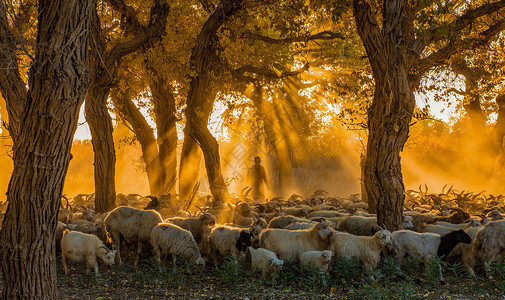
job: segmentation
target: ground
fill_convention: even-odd
[[[505,294],[505,263],[495,263],[493,270],[496,280],[490,281],[479,277],[475,279],[469,278],[460,266],[445,266],[444,276],[447,283],[443,286],[437,280],[436,268],[429,266],[425,269],[411,265],[405,272],[399,272],[393,260],[385,260],[374,275],[380,279],[373,281],[365,280],[359,266],[353,261],[345,261],[337,262],[329,276],[322,276],[313,270],[304,269],[297,265],[287,264],[282,272],[277,275],[275,279],[261,279],[260,274],[252,271],[231,259],[226,260],[218,270],[209,265],[204,268],[183,264],[176,266],[161,267],[146,258],[137,269],[128,264],[110,267],[100,264],[100,276],[84,274],[84,265],[72,263],[69,276],[65,275],[58,256],[58,282],[60,299],[451,299],[503,299]]]

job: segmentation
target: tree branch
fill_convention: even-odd
[[[309,69],[309,63],[306,63],[303,67],[297,70],[293,71],[288,71],[280,72],[275,70],[265,69],[249,65],[246,65],[234,70],[229,68],[233,75],[239,78],[248,79],[246,78],[252,79],[254,78],[244,75],[247,73],[251,73],[255,75],[261,76],[272,79],[277,79],[285,77],[294,76],[299,74]]]
[[[323,31],[313,35],[301,36],[297,37],[281,38],[272,38],[253,33],[247,31],[242,34],[242,38],[254,40],[259,40],[267,43],[274,44],[279,44],[279,45],[311,41],[316,40],[322,40],[345,39],[346,37],[339,33],[328,31]]]
[[[451,35],[455,35],[459,33],[466,28],[472,25],[475,20],[483,16],[488,15],[501,9],[505,7],[505,0],[501,0],[496,2],[482,5],[474,9],[469,10],[452,22],[449,26],[452,30]],[[445,25],[444,28],[436,28],[431,31],[429,36],[432,37],[429,42],[431,42],[447,38],[447,33],[440,34],[437,32],[441,30],[445,31]]]
[[[7,8],[4,1],[0,1],[0,91],[5,100],[9,118],[9,124],[7,128],[15,141],[21,128],[22,116],[27,101],[28,93],[26,86],[20,75],[16,54],[17,41],[16,37],[12,34],[7,17]]]
[[[120,62],[122,57],[135,52],[154,38],[158,38],[164,33],[168,15],[170,9],[165,0],[155,0],[155,5],[151,11],[151,16],[150,25],[147,29],[140,26],[137,19],[134,11],[122,1],[116,0],[107,0],[113,7],[118,9],[123,14],[125,14],[125,20],[131,22],[127,26],[131,32],[138,33],[135,37],[128,41],[117,45],[107,53],[100,57],[102,60],[103,69],[94,84],[105,87],[112,85],[115,79]]]
[[[505,20],[499,20],[488,28],[488,29],[480,33],[478,38],[474,38],[465,40],[452,41],[442,48],[425,58],[420,60],[417,69],[418,70],[416,75],[420,77],[434,66],[445,64],[451,56],[459,52],[477,48],[487,45],[491,39],[505,29]]]

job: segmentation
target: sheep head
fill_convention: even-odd
[[[403,218],[404,219],[403,224],[403,228],[406,229],[412,229],[414,228],[413,219],[411,216],[404,215]]]
[[[212,215],[208,213],[203,213],[199,218],[199,219],[202,223],[203,226],[214,226],[216,222]]]
[[[330,223],[324,219],[322,217],[321,219],[318,223],[314,225],[315,231],[316,229],[319,236],[322,240],[326,240],[330,238],[330,237],[334,235],[334,232]]]
[[[381,229],[374,234],[374,239],[375,237],[376,242],[381,248],[386,249],[392,249],[392,242],[391,235],[390,231],[382,229]]]
[[[101,246],[97,248],[96,252],[96,256],[102,259],[104,263],[110,266],[115,264],[115,258],[117,250],[111,250],[104,246]]]

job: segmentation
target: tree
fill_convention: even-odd
[[[375,86],[373,101],[368,111],[368,127],[369,133],[364,168],[364,184],[370,212],[376,212],[379,224],[391,230],[401,229],[404,194],[404,186],[401,169],[400,153],[408,137],[410,123],[415,107],[413,92],[419,85],[420,80],[425,73],[442,64],[446,64],[449,58],[460,51],[485,45],[505,27],[505,23],[499,15],[488,25],[472,26],[479,17],[491,15],[505,6],[505,1],[498,1],[467,10],[457,18],[448,17],[443,20],[451,20],[434,26],[430,18],[423,25],[421,16],[439,11],[451,15],[442,3],[432,6],[427,2],[413,3],[401,0],[383,1],[373,8],[365,0],[353,0],[353,7],[356,26],[368,56],[372,69]],[[416,31],[415,21],[419,21],[418,30]],[[380,23],[375,15],[381,14]]]
[[[0,2],[0,90],[6,102],[9,116],[8,128],[14,144],[13,151],[14,168],[7,193],[8,207],[0,235],[0,265],[4,280],[3,299],[58,299],[57,289],[54,235],[57,224],[57,217],[64,180],[71,157],[70,150],[77,125],[79,110],[89,84],[88,59],[88,41],[90,25],[90,18],[93,1],[51,1],[39,0],[37,35],[34,61],[29,73],[28,90],[18,67],[16,48],[19,41],[10,28],[5,2]]]
[[[86,111],[86,118],[90,128],[95,156],[94,166],[95,170],[95,208],[98,213],[107,212],[114,208],[115,202],[115,155],[112,134],[112,121],[107,109],[107,100],[112,86],[115,82],[123,57],[140,49],[153,39],[161,36],[165,29],[169,7],[164,0],[155,0],[148,26],[142,26],[138,19],[134,8],[127,5],[122,1],[111,0],[107,3],[121,14],[121,25],[125,30],[125,34],[133,34],[132,38],[125,42],[119,43],[108,51],[104,36],[100,26],[100,20],[95,6],[93,13],[93,42],[91,46],[93,56],[92,67],[93,65],[92,84],[89,89],[85,105]]]

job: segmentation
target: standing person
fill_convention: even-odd
[[[254,158],[255,164],[248,169],[248,175],[249,185],[252,189],[251,192],[254,200],[258,200],[265,201],[265,193],[263,187],[263,181],[268,189],[269,185],[266,175],[265,169],[261,164],[261,160],[259,156]]]

